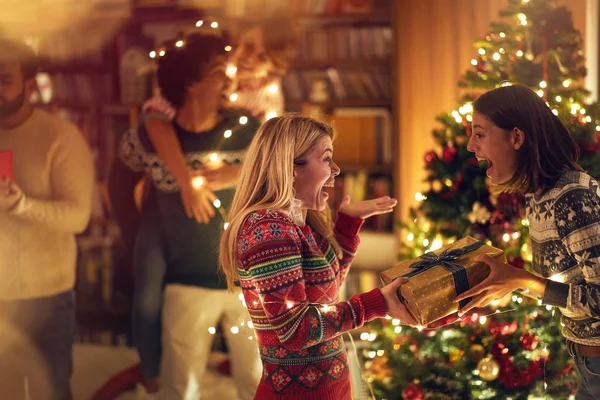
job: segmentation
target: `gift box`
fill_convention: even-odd
[[[472,237],[465,237],[434,252],[427,252],[419,258],[405,261],[381,273],[380,277],[384,284],[388,284],[397,278],[404,277],[410,280],[400,287],[398,295],[408,311],[420,325],[424,326],[457,311],[469,302],[471,298],[462,300],[460,304],[455,301],[456,297],[482,281],[489,275],[489,266],[484,263],[475,261],[476,257],[484,254],[506,263],[506,257],[503,251],[483,243]]]

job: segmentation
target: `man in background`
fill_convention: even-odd
[[[72,348],[75,326],[74,292],[76,257],[76,235],[86,228],[90,216],[94,176],[92,155],[84,138],[75,126],[47,112],[33,107],[28,99],[36,89],[35,77],[37,69],[36,57],[30,48],[18,42],[0,39],[0,158],[12,153],[12,168],[0,174],[0,387],[2,398],[19,398],[21,393],[33,399],[71,400],[70,381],[72,370]]]

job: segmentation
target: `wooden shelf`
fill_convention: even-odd
[[[368,13],[333,13],[301,15],[299,18],[299,22],[303,24],[317,24],[321,25],[326,24],[362,25],[387,25],[391,23],[391,14],[389,10],[384,9],[380,10],[376,10]]]
[[[53,101],[49,103],[40,103],[34,104],[34,106],[46,109],[50,109],[50,110],[58,108],[68,109],[74,111],[87,111],[93,109],[98,109],[101,105],[94,103],[86,103],[70,100],[66,100],[64,101]]]
[[[104,115],[123,116],[129,116],[129,107],[116,103],[84,103],[71,100],[66,100],[64,101],[55,101],[48,103],[38,103],[33,105],[35,106],[46,109],[62,108],[74,111],[84,111],[95,110]]]
[[[386,58],[385,59],[369,58],[362,58],[360,59],[335,59],[313,60],[299,59],[290,61],[290,69],[295,70],[325,69],[334,68],[344,70],[368,70],[366,71],[378,70],[389,71],[391,64],[391,60]]]
[[[303,25],[335,25],[339,24],[348,25],[368,25],[372,26],[381,25],[391,25],[391,12],[385,8],[380,10],[374,10],[368,13],[334,13],[312,14],[301,14],[294,16],[294,20]],[[223,21],[229,24],[231,23],[241,25],[252,25],[262,20],[258,17],[246,16],[242,18],[234,17],[227,17],[217,18],[218,21]]]
[[[199,19],[203,17],[203,12],[197,9],[185,8],[180,8],[176,5],[169,5],[165,6],[138,6],[134,8],[130,18],[127,22],[130,24],[142,24],[156,22],[160,22],[182,20],[180,21]],[[220,18],[216,18],[218,22]]]
[[[344,99],[334,100],[324,103],[313,103],[313,104],[322,106],[327,109],[346,107],[385,107],[390,108],[392,105],[392,99],[372,99],[366,98],[364,99]],[[304,105],[310,103],[307,101],[285,99],[285,109],[300,109]]]

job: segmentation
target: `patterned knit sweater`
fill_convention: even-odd
[[[263,375],[254,399],[351,400],[348,364],[342,334],[376,318],[384,317],[387,312],[385,301],[379,289],[352,297],[347,301],[339,302],[339,289],[345,278],[359,243],[358,233],[363,221],[340,213],[335,226],[335,235],[343,250],[343,258],[338,260],[328,242],[307,225],[303,227],[295,225],[285,211],[261,210],[250,214],[240,231],[237,243],[239,270],[244,297],[255,329],[263,366]]]
[[[533,266],[536,272],[551,279],[547,284],[542,303],[560,307],[562,313],[563,335],[568,339],[585,345],[600,346],[600,190],[597,181],[585,173],[574,171],[568,171],[561,177],[553,188],[537,196],[527,195],[527,212],[533,257]]]

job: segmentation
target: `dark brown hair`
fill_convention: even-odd
[[[158,61],[157,80],[163,97],[177,108],[181,107],[184,103],[188,87],[195,82],[201,80],[206,72],[203,67],[207,66],[214,57],[227,54],[225,47],[227,43],[224,38],[212,35],[197,33],[192,33],[182,38],[183,46],[179,47],[175,46],[176,40],[167,43],[164,56],[160,57]]]
[[[577,161],[579,154],[579,148],[567,129],[559,119],[536,93],[526,86],[519,84],[513,84],[496,88],[480,96],[473,104],[474,111],[486,116],[498,127],[509,133],[516,128],[524,132],[524,142],[517,155],[517,168],[512,178],[498,186],[507,191],[528,193],[535,192],[540,188],[545,189],[552,187],[564,172],[570,170],[582,170]]]

